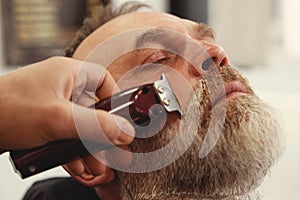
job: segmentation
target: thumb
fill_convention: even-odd
[[[126,145],[132,142],[135,134],[135,130],[132,124],[124,118],[116,115],[111,114],[106,111],[102,110],[96,110],[89,108],[87,108],[71,102],[66,102],[65,108],[67,114],[64,115],[65,119],[55,120],[60,122],[55,125],[57,134],[56,135],[57,139],[63,139],[79,138],[83,140],[90,140],[90,141],[108,144],[122,145]],[[59,131],[59,126],[60,124],[62,127]],[[62,135],[57,135],[60,133]]]

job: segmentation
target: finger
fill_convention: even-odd
[[[83,160],[79,159],[77,160],[76,160],[67,164],[63,165],[63,167],[70,175],[74,177],[75,176],[79,176],[86,180],[91,180],[95,177],[88,172],[84,163]]]
[[[129,122],[120,117],[116,117],[100,110],[96,111],[79,106],[68,101],[64,101],[63,106],[57,109],[57,105],[52,109],[50,109],[49,113],[54,113],[54,116],[50,116],[47,121],[50,139],[78,138],[78,133],[80,138],[84,138],[106,143],[113,143],[119,145],[127,144],[132,141],[134,133],[134,128]],[[92,63],[82,62],[80,69],[77,71],[77,75],[75,78],[74,89],[80,91],[74,93],[82,94],[82,91],[97,91],[97,95],[101,98],[105,96],[111,95],[116,85],[111,75],[102,67]],[[86,99],[81,102],[83,104],[87,104]]]
[[[79,159],[67,164],[63,165],[64,168],[70,175],[75,176],[79,176],[86,180],[91,180],[98,176],[111,177],[111,173],[115,173],[114,172],[113,170],[102,163],[92,155],[91,155],[81,159]],[[108,176],[106,175],[104,174],[108,174]]]
[[[116,93],[120,91],[120,90],[115,81],[111,75],[111,74],[106,71],[106,73],[103,77],[103,79],[98,83],[100,83],[98,89],[97,87],[96,96],[100,99],[102,99],[111,96],[111,95]]]
[[[94,176],[98,176],[102,175],[106,173],[110,173],[111,170],[112,172],[114,171],[107,166],[103,163],[105,162],[100,154],[103,152],[99,152],[98,155],[91,155],[84,158],[83,159],[84,162],[87,169],[90,174]]]
[[[93,93],[85,91],[75,100],[77,101],[73,103],[75,103],[83,106],[88,107],[94,104],[99,101],[98,97]]]
[[[115,176],[113,171],[111,170],[105,171],[107,172],[98,176],[94,176],[86,172],[88,170],[85,170],[85,172],[81,174],[74,174],[72,170],[70,170],[68,166],[64,165],[65,170],[75,179],[82,184],[87,186],[90,187],[96,187],[96,186],[110,182],[114,179]]]
[[[53,107],[55,108],[49,108],[49,113],[54,113],[54,116],[50,116],[51,120],[47,122],[49,123],[49,135],[51,136],[52,140],[77,138],[84,139],[96,142],[114,145],[123,145],[131,143],[135,134],[135,130],[131,123],[130,123],[125,119],[119,116],[113,115],[103,110],[95,110],[65,101],[62,106],[64,108]]]
[[[81,159],[80,159],[73,161],[64,165],[63,164],[64,169],[68,172],[73,172],[71,173],[75,175],[79,175],[81,174],[85,171],[85,167],[84,164],[83,164]]]
[[[87,91],[95,93],[97,92],[97,95],[102,98],[112,95],[115,89],[118,90],[116,86],[117,86],[113,78],[109,72],[103,67],[97,64],[89,62],[76,60],[72,58],[60,57],[53,57],[46,60],[45,66],[53,66],[55,72],[57,70],[61,71],[60,76],[63,76],[63,88],[67,89],[67,91],[64,91],[65,97],[69,99],[71,94],[72,99],[76,99],[79,95],[83,93],[83,91]],[[72,74],[72,76],[69,75]]]
[[[118,145],[127,144],[131,142],[133,138],[135,131],[133,126],[125,119],[121,117],[116,115],[112,115],[105,111],[101,110],[94,110],[75,105],[74,104],[73,111],[75,124],[79,135],[81,139],[88,139],[97,142],[111,144],[111,143]]]
[[[115,177],[114,173],[111,171],[109,172],[108,172],[99,176],[94,176],[94,178],[92,179],[85,179],[84,177],[78,176],[74,176],[74,178],[82,184],[83,184],[89,187],[94,187],[111,182]]]
[[[81,94],[84,90],[96,93],[97,96],[101,99],[112,95],[117,85],[110,73],[104,68],[99,65],[87,62],[82,62],[81,66],[75,78],[73,93],[73,97],[78,97],[75,95]]]

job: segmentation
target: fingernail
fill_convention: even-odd
[[[117,116],[116,118],[116,122],[118,126],[121,130],[120,134],[117,139],[117,142],[120,144],[127,144],[132,141],[133,138],[135,134],[135,130],[132,124],[128,122],[128,121],[121,117]]]
[[[96,177],[93,175],[89,174],[85,172],[82,174],[81,173],[81,177],[85,180],[92,180]]]

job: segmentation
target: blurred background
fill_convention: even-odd
[[[207,23],[217,32],[217,41],[227,52],[232,64],[244,73],[259,96],[276,108],[283,121],[283,127],[286,138],[286,151],[262,186],[265,196],[264,200],[289,200],[300,199],[300,86],[299,82],[300,66],[300,25],[298,21],[300,17],[300,0],[253,0],[249,1],[231,0],[151,0],[143,1],[153,6],[155,10],[169,12],[185,18]],[[55,55],[62,55],[63,49],[73,36],[77,28],[81,25],[83,17],[89,16],[98,0],[1,0],[0,7],[1,22],[0,29],[0,74],[4,74],[21,66]],[[67,175],[60,167],[25,180],[21,180],[13,171],[8,158],[8,154],[0,155],[0,200],[20,200],[24,193],[33,182],[49,177]],[[119,6],[124,0],[115,0],[114,3]]]

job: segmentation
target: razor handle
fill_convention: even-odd
[[[19,173],[22,178],[26,178],[36,174],[69,162],[106,149],[113,148],[114,144],[106,144],[87,141],[83,142],[90,148],[87,150],[81,140],[77,139],[71,139],[69,140],[61,140],[52,142],[45,145],[30,149],[10,151],[10,158],[16,172]],[[145,134],[142,128],[154,124],[151,126],[157,126],[157,123],[152,123],[156,120],[159,124],[161,112],[165,112],[164,106],[162,106],[153,84],[146,84],[141,86],[124,91],[102,100],[91,106],[89,108],[101,109],[105,110],[112,114],[116,114],[125,118],[131,122],[135,128],[137,136],[140,134]]]

